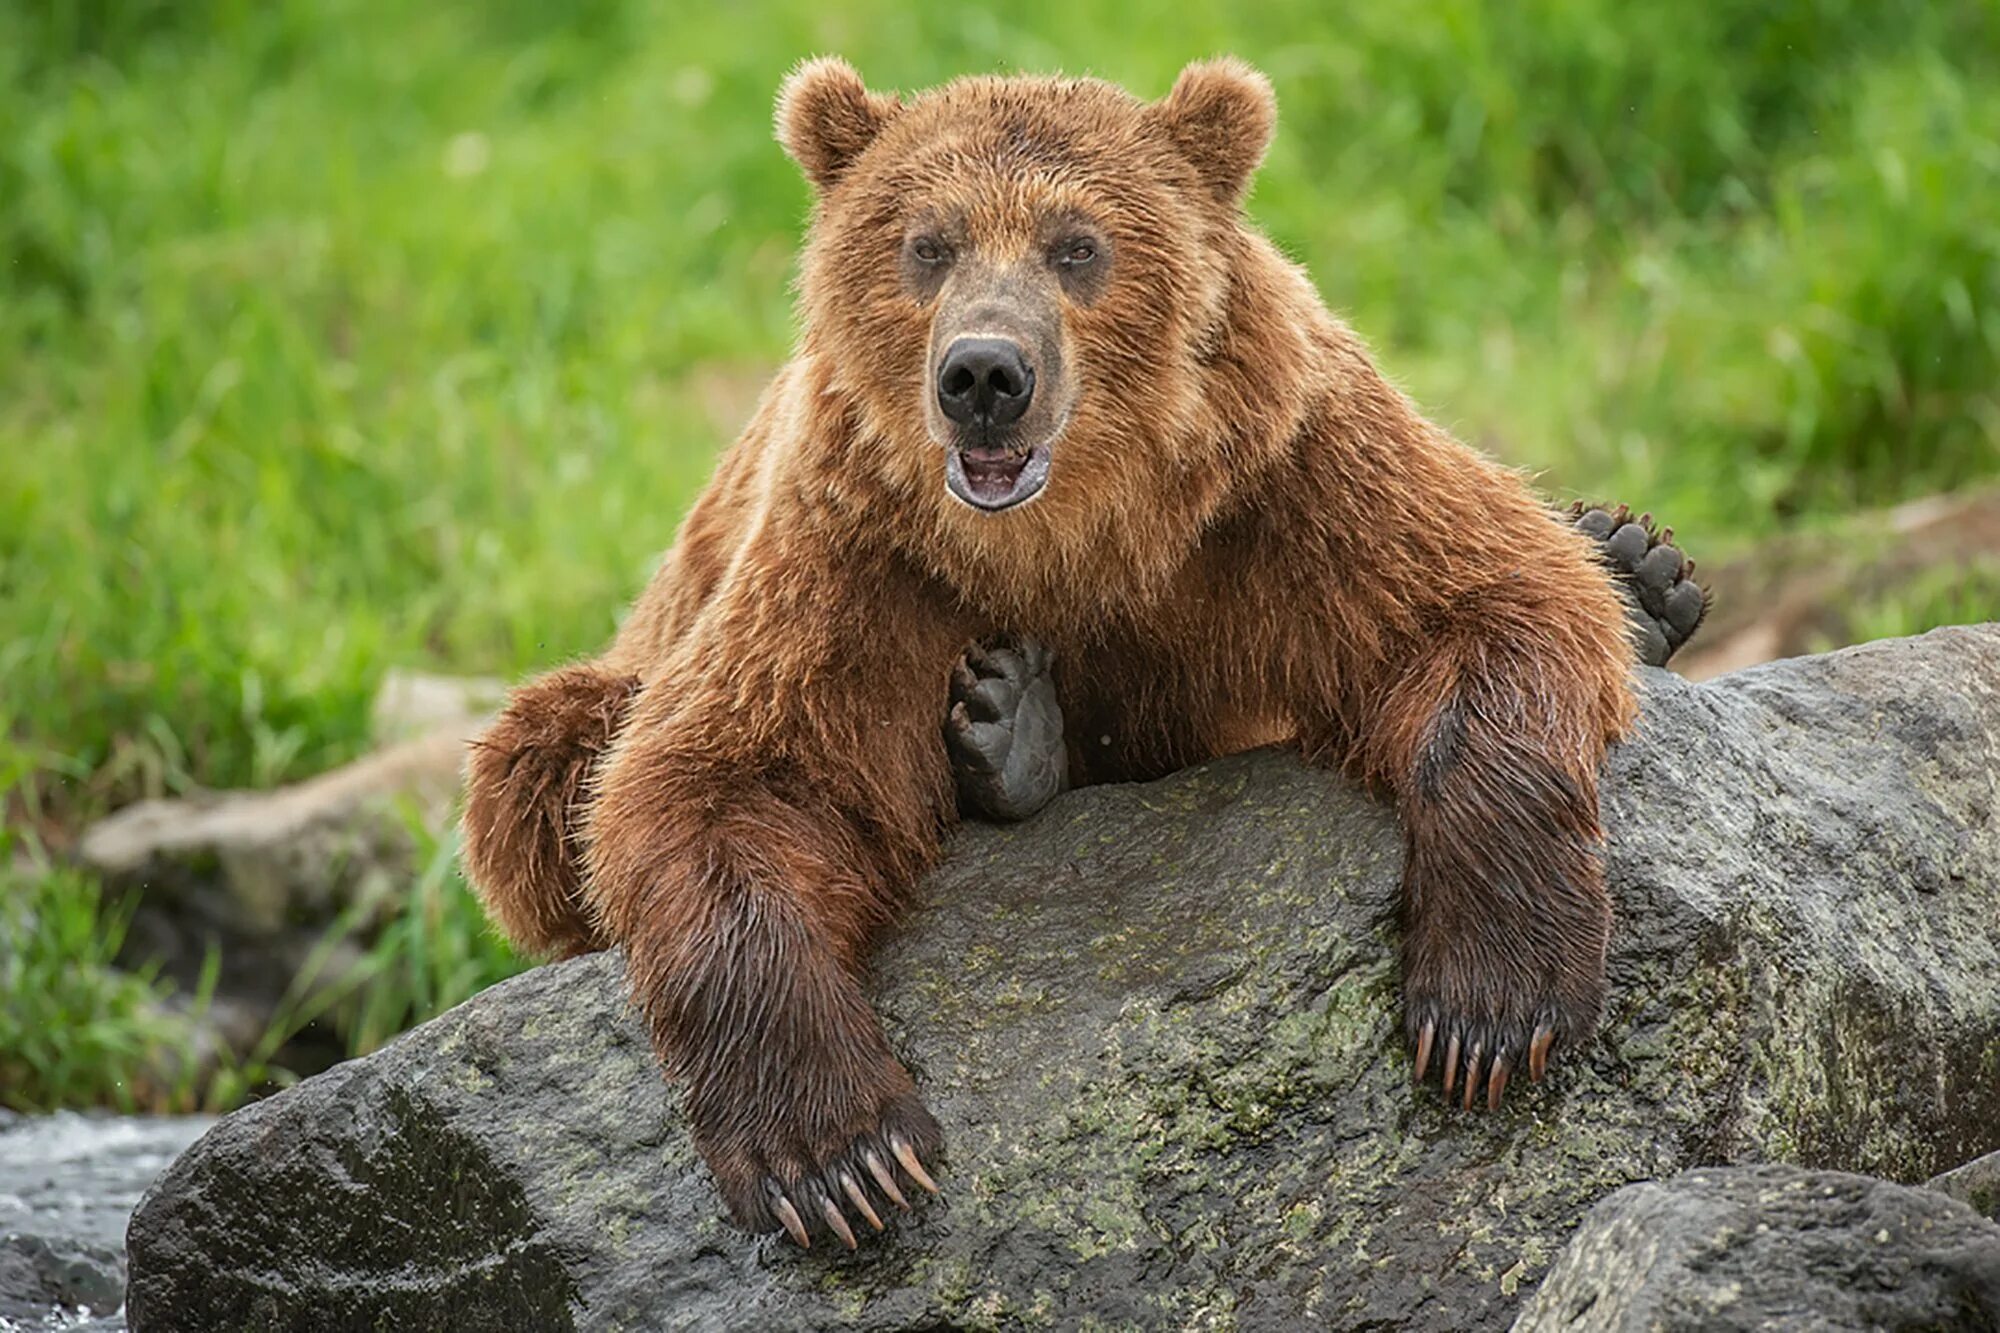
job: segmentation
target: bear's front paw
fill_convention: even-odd
[[[1550,920],[1485,921],[1466,929],[1443,921],[1415,927],[1405,948],[1405,1034],[1415,1048],[1415,1079],[1423,1084],[1434,1055],[1441,1055],[1442,1090],[1448,1102],[1462,1081],[1462,1106],[1472,1109],[1483,1083],[1487,1109],[1498,1109],[1510,1078],[1524,1068],[1532,1082],[1542,1080],[1553,1054],[1579,1046],[1596,1029],[1605,991],[1604,944],[1609,912],[1569,933]]]
[[[944,729],[963,815],[1003,822],[1019,821],[1035,813],[1067,787],[1067,757],[1062,717],[1050,672],[1050,654],[1036,639],[1000,637],[972,646],[953,672],[950,689],[951,702]]]
[[[888,1208],[910,1209],[904,1182],[936,1195],[939,1191],[924,1162],[936,1162],[943,1134],[898,1065],[889,1084],[903,1087],[884,1098],[856,1090],[844,1095],[798,1086],[790,1107],[756,1110],[753,1098],[770,1095],[767,1087],[736,1091],[712,1114],[692,1106],[695,1140],[736,1223],[755,1233],[784,1230],[800,1247],[810,1248],[813,1234],[829,1234],[850,1250],[857,1247],[857,1223],[882,1232]]]

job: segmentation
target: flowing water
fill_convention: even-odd
[[[0,1112],[0,1333],[41,1333],[45,1330],[123,1330],[124,1232],[129,1215],[148,1185],[173,1158],[213,1123],[210,1117],[125,1117],[67,1112],[29,1118]]]

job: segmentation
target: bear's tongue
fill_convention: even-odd
[[[1013,492],[1029,460],[1029,454],[977,448],[969,448],[960,450],[960,462],[968,486],[980,499],[995,502],[1008,498]]]

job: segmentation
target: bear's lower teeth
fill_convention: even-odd
[[[977,508],[992,511],[1010,508],[1040,492],[1048,476],[1048,457],[1045,446],[1021,451],[974,447],[956,448],[950,454],[947,469],[947,485],[960,499]]]
[[[966,474],[969,479],[979,482],[1003,481],[1010,482],[1019,476],[1027,461],[1026,456],[1015,456],[990,459],[967,455],[963,461]]]

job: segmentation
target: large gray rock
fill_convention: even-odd
[[[1891,1333],[1983,1333],[2000,1327],[2000,1226],[1941,1193],[1850,1174],[1767,1165],[1703,1170],[1622,1189],[1592,1208],[1513,1333],[1834,1333],[1845,1330]]]
[[[877,965],[876,999],[950,1140],[944,1198],[855,1256],[800,1251],[730,1229],[627,1005],[615,955],[548,967],[502,984],[381,1051],[227,1118],[160,1180],[132,1221],[130,1313],[140,1332],[213,1327],[968,1328],[1015,1326],[1498,1328],[1507,1326],[1590,1204],[1620,1186],[1705,1164],[1778,1159],[1917,1181],[2000,1143],[2000,628],[1984,626],[1773,665],[1700,686],[1649,672],[1643,733],[1615,756],[1606,796],[1619,921],[1603,1037],[1494,1114],[1456,1112],[1415,1091],[1395,1014],[1398,838],[1391,815],[1340,780],[1269,752],[1216,762],[1152,785],[1077,791],[1020,828],[969,828]]]

